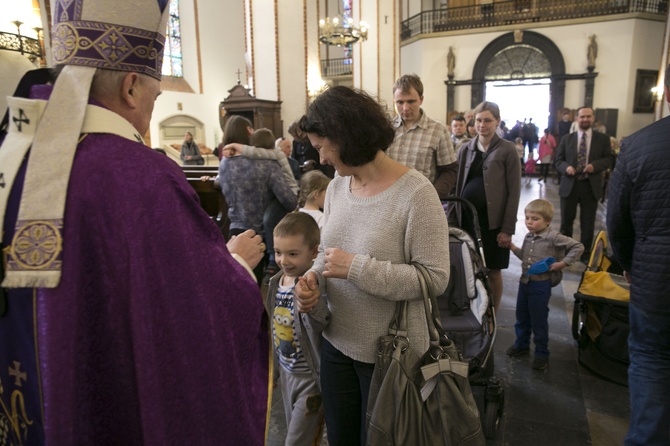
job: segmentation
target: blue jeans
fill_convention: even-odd
[[[329,446],[349,446],[364,445],[366,441],[366,413],[368,397],[374,368],[374,364],[356,361],[343,354],[323,338],[321,353],[321,388]]]
[[[630,328],[628,341],[630,362],[628,373],[630,400],[630,426],[625,442],[625,446],[642,445],[648,446],[661,445],[670,445],[670,315],[647,311],[637,307],[632,302],[629,306],[629,322]]]
[[[530,338],[532,333],[535,346],[535,356],[539,358],[548,359],[549,355],[548,344],[548,315],[549,311],[548,304],[551,294],[551,280],[544,280],[542,281],[529,281],[527,284],[519,283],[519,288],[517,296],[516,311],[516,320],[515,329],[516,339],[514,345],[517,349],[527,349],[530,345]]]

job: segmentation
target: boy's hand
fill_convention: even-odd
[[[317,281],[317,275],[313,272],[308,272],[303,276],[299,277],[298,282],[294,289],[298,311],[302,313],[307,313],[313,309],[316,305],[320,296],[320,293]]]
[[[513,250],[517,249],[517,247],[518,246],[514,245],[511,241],[508,247],[511,251],[515,251]]]
[[[550,271],[559,271],[566,267],[568,265],[563,261],[557,261],[559,262],[555,262],[550,265]]]

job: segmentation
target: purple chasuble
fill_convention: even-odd
[[[79,143],[69,183],[66,205],[62,278],[58,288],[33,290],[9,289],[8,313],[0,319],[0,409],[0,424],[16,392],[21,394],[16,427],[10,422],[9,438],[18,433],[22,444],[95,444],[154,445],[179,444],[264,445],[268,405],[269,330],[260,292],[253,278],[233,259],[219,230],[199,205],[198,197],[175,162],[141,144],[110,134],[89,134]],[[25,160],[13,187],[4,224],[3,247],[12,239],[25,172]]]

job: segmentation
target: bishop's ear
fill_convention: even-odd
[[[121,96],[123,101],[131,108],[135,108],[138,106],[139,94],[139,89],[143,87],[141,87],[141,78],[139,74],[134,72],[130,72],[124,76],[121,88]]]

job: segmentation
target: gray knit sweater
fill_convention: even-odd
[[[408,327],[410,343],[418,353],[428,349],[428,336],[417,271],[410,263],[419,263],[426,267],[432,279],[432,293],[442,293],[447,286],[449,275],[449,245],[447,220],[435,189],[427,179],[412,168],[385,191],[373,197],[361,198],[354,196],[349,189],[351,177],[336,177],[328,187],[324,208],[325,225],[322,231],[321,250],[313,268],[323,272],[324,260],[323,249],[338,248],[355,255],[347,279],[327,279],[328,303],[332,315],[330,323],[324,332],[324,337],[341,352],[355,360],[368,363],[375,362],[378,338],[387,333],[389,323],[394,313],[396,301],[410,299]]]

